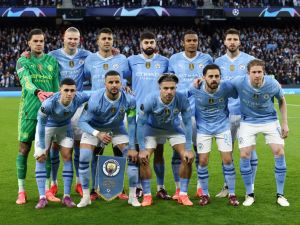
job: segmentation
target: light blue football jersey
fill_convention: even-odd
[[[66,78],[70,78],[74,79],[76,83],[77,91],[83,91],[83,83],[87,78],[84,74],[84,66],[85,60],[91,53],[92,52],[82,49],[78,49],[76,53],[73,55],[69,55],[61,48],[59,49],[55,50],[48,53],[50,55],[56,58],[58,62],[59,66],[59,70],[60,78],[58,79],[62,80]]]
[[[128,58],[131,74],[129,78],[132,84],[132,89],[136,98],[137,110],[138,111],[143,100],[150,94],[158,90],[159,86],[157,81],[159,76],[163,73],[168,72],[168,60],[166,57],[156,54],[150,59],[146,59],[142,53],[138,55],[133,55]]]
[[[221,72],[221,76],[222,80],[230,80],[238,76],[248,76],[247,71],[247,64],[252,60],[256,58],[252,56],[243,52],[240,52],[240,53],[237,57],[233,59],[229,58],[227,54],[224,55],[216,59],[215,62],[220,68]],[[230,97],[228,105],[229,111],[231,115],[239,115],[241,114],[240,109],[240,100],[231,98]]]
[[[237,98],[237,93],[235,89],[231,83],[227,81],[221,81],[218,88],[215,93],[208,93],[205,88],[206,83],[202,81],[200,88],[198,89],[191,87],[188,93],[194,97],[195,101],[195,116],[197,128],[197,133],[212,135],[218,134],[230,129],[228,105],[228,98],[231,97]]]
[[[86,76],[90,77],[92,83],[92,87],[91,90],[93,91],[100,90],[100,89],[105,87],[105,75],[108,71],[113,70],[114,70],[120,73],[122,81],[124,86],[126,85],[126,81],[124,78],[128,77],[129,70],[128,61],[126,57],[122,54],[117,54],[119,55],[112,56],[105,58],[100,55],[99,52],[96,52],[87,57],[84,67],[84,72]]]
[[[134,97],[122,90],[118,99],[113,101],[108,98],[106,94],[106,89],[100,89],[92,94],[87,105],[80,118],[78,124],[81,129],[85,132],[91,134],[97,130],[101,132],[101,129],[110,129],[111,132],[125,134],[125,135],[129,134],[129,145],[131,149],[135,149],[135,134],[136,122],[135,113],[136,105]],[[128,133],[125,128],[124,121],[125,114],[127,114],[128,126]]]
[[[190,86],[195,78],[202,77],[203,73],[203,69],[206,65],[214,63],[212,57],[208,54],[197,52],[196,56],[193,58],[188,58],[185,54],[184,52],[180,52],[173,55],[171,57],[169,61],[169,72],[175,73],[178,77],[179,78],[179,82],[177,85],[177,91],[184,93],[188,91]],[[194,115],[195,110],[194,101],[193,97],[190,97],[189,99],[192,109],[192,114]]]
[[[186,136],[186,149],[191,150],[192,129],[191,120],[191,108],[188,100],[186,94],[181,93],[177,92],[170,104],[164,104],[161,99],[159,92],[150,95],[145,99],[140,108],[138,119],[138,128],[137,132],[138,142],[141,149],[145,149],[144,140],[144,125],[146,124],[151,127],[154,128],[182,134]],[[185,129],[182,128],[181,124],[181,120],[178,114],[181,114]]]
[[[277,120],[277,113],[274,107],[274,103],[273,101],[275,96],[279,100],[284,96],[283,91],[278,81],[269,76],[264,76],[264,80],[262,86],[256,89],[251,85],[248,75],[243,77],[239,77],[235,78],[231,81],[238,93],[240,100],[242,121],[249,123],[256,124],[261,124],[271,122]]]
[[[45,148],[45,127],[60,127],[68,125],[66,137],[72,137],[71,120],[76,111],[83,103],[88,101],[89,97],[86,93],[82,92],[77,92],[73,100],[68,106],[64,106],[60,101],[60,95],[59,91],[52,96],[44,101],[41,106],[39,110],[37,119],[39,120],[37,124],[39,132],[40,147]]]

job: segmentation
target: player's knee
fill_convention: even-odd
[[[208,157],[204,157],[203,155],[203,157],[199,155],[199,165],[203,167],[203,166],[207,166],[208,164]]]
[[[29,151],[30,153],[31,144],[24,142],[20,142],[19,149],[19,153],[24,156],[28,156]]]
[[[277,146],[274,148],[273,147],[273,152],[275,156],[279,156],[284,155],[284,150],[283,146],[279,145]]]
[[[251,154],[251,151],[247,150],[249,149],[243,148],[245,149],[241,149],[240,152],[240,158],[250,158]]]

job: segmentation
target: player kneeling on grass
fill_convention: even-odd
[[[36,179],[40,198],[36,208],[39,209],[44,208],[47,204],[45,193],[46,173],[46,163],[47,151],[49,148],[52,140],[55,139],[60,147],[60,151],[64,162],[63,172],[64,188],[64,194],[62,203],[68,207],[74,207],[76,206],[70,197],[71,187],[73,177],[72,158],[73,137],[70,120],[76,111],[84,102],[88,101],[89,98],[87,94],[76,92],[76,87],[75,82],[72,78],[67,78],[62,80],[60,86],[60,91],[45,101],[43,103],[38,113],[38,120],[35,138],[35,151],[34,156],[36,159]]]
[[[83,133],[80,146],[79,175],[83,190],[83,197],[77,207],[85,207],[91,204],[89,188],[89,165],[92,159],[93,152],[96,146],[101,142],[105,144],[112,142],[113,146],[117,146],[122,152],[124,157],[128,156],[129,160],[128,165],[128,169],[129,187],[135,187],[138,180],[138,169],[135,163],[137,160],[137,151],[135,150],[136,118],[135,105],[136,105],[134,97],[122,90],[121,75],[116,71],[110,71],[105,74],[105,88],[99,90],[92,94],[88,103],[79,120],[78,126],[83,130]],[[136,190],[130,189],[128,203],[134,206],[140,206],[135,194]],[[125,128],[124,121],[125,114],[127,115],[128,127],[128,134]],[[113,135],[110,134],[111,131]]]
[[[174,74],[165,73],[159,77],[158,81],[160,88],[160,92],[154,93],[144,100],[140,108],[138,119],[137,132],[138,142],[140,149],[139,155],[140,165],[140,173],[144,196],[142,206],[147,206],[152,205],[151,184],[150,185],[151,178],[150,157],[156,148],[159,139],[169,139],[172,146],[180,155],[181,159],[180,172],[180,193],[178,202],[184,205],[193,205],[187,194],[188,185],[192,170],[192,163],[194,158],[194,154],[191,150],[192,134],[191,109],[187,96],[184,94],[176,92],[176,85],[178,82],[178,77]],[[179,117],[180,112],[181,114],[185,129],[181,125],[181,121]]]
[[[238,77],[232,80],[231,81],[237,91],[241,101],[241,111],[242,119],[239,134],[240,162],[240,170],[246,189],[246,197],[243,203],[244,206],[251,206],[255,200],[252,186],[253,182],[252,177],[252,171],[250,161],[251,152],[256,147],[256,138],[259,133],[261,133],[265,136],[266,142],[270,146],[274,156],[275,162],[275,168],[274,168],[277,190],[277,203],[281,206],[289,206],[289,203],[283,195],[286,172],[286,164],[284,152],[284,139],[287,138],[289,130],[287,119],[287,110],[286,101],[283,94],[283,91],[278,82],[270,76],[264,76],[265,70],[265,64],[262,60],[254,59],[248,63],[247,67],[248,73],[248,77]],[[274,96],[278,101],[279,105],[279,109],[281,113],[282,121],[281,128],[278,120],[277,113],[274,107]]]
[[[199,204],[203,206],[208,204],[210,200],[210,196],[208,190],[208,182],[209,178],[208,169],[209,154],[211,150],[213,137],[215,138],[220,152],[224,168],[224,173],[227,186],[228,184],[229,194],[229,205],[238,206],[239,204],[235,195],[235,181],[236,175],[232,157],[232,142],[230,128],[228,106],[228,98],[232,97],[237,99],[237,93],[232,84],[227,81],[220,81],[221,78],[220,69],[216,64],[209,64],[203,70],[203,80],[204,80],[198,88],[191,87],[188,94],[195,98],[195,114],[197,129],[197,150],[199,159],[198,172],[198,178],[200,181],[203,192]]]

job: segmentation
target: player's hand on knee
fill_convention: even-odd
[[[184,154],[184,160],[186,163],[191,164],[193,162],[194,158],[194,152],[192,151],[185,151]]]
[[[104,144],[107,144],[111,142],[112,138],[109,134],[110,133],[103,132],[99,132],[97,136]]]
[[[137,163],[138,159],[138,152],[135,150],[128,150],[128,157],[133,163]]]
[[[149,162],[149,157],[150,155],[148,151],[146,150],[142,150],[144,151],[140,151],[139,154],[140,163],[144,165],[147,165]]]
[[[288,128],[287,124],[283,124],[281,130],[281,137],[284,139],[288,137],[289,128]]]

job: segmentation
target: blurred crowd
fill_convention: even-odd
[[[273,74],[281,84],[300,84],[300,26],[287,26],[283,28],[255,27],[239,28],[241,33],[241,50],[267,62],[266,70],[267,74]],[[203,28],[199,27],[165,26],[147,27],[134,26],[111,27],[114,32],[114,46],[120,49],[121,53],[127,56],[140,53],[139,44],[139,37],[141,32],[148,29],[157,35],[159,53],[168,57],[175,53],[183,50],[181,44],[181,39],[185,30],[192,29],[196,31],[199,35],[199,50],[209,54],[214,58],[218,57],[225,53],[225,49],[223,45],[223,33],[229,27],[217,27]],[[0,86],[5,87],[18,86],[19,82],[15,72],[16,61],[20,56],[23,51],[27,50],[26,37],[31,28],[17,27],[12,28],[4,28],[0,30]],[[98,48],[96,44],[97,34],[100,28],[93,26],[86,26],[81,28],[82,35],[80,47],[96,52]],[[53,50],[62,47],[62,38],[63,30],[48,27],[44,29],[47,38],[46,41],[45,52]]]
[[[63,0],[0,0],[0,6],[61,6]]]

